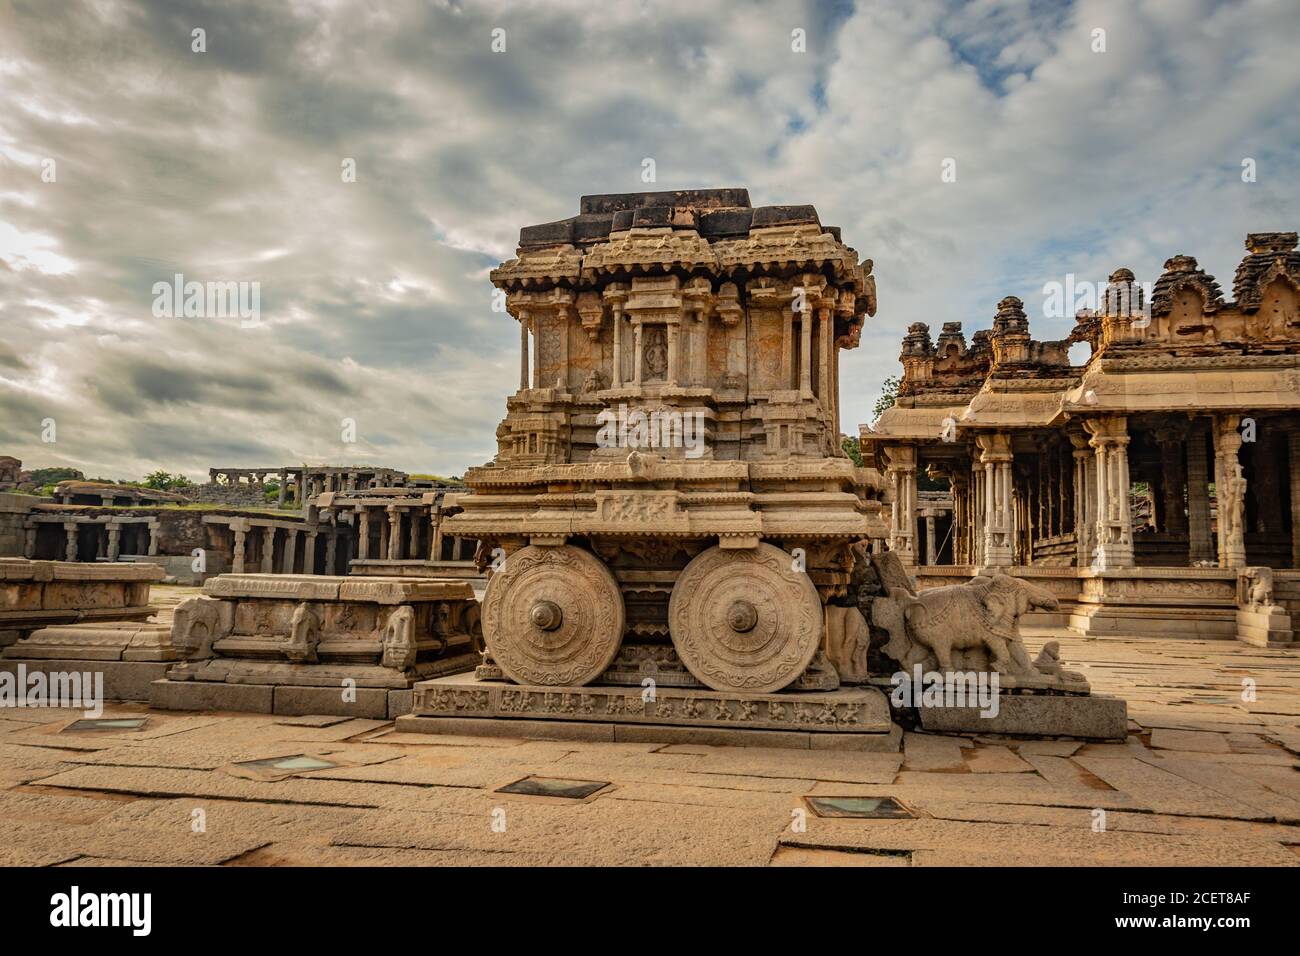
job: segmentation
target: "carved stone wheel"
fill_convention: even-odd
[[[709,687],[720,692],[772,693],[787,686],[806,669],[821,644],[823,615],[820,597],[808,575],[794,570],[793,556],[770,544],[761,544],[755,549],[729,550],[713,547],[694,558],[681,573],[669,600],[669,626],[674,645],[691,674]]]
[[[586,685],[605,671],[614,660],[623,637],[625,616],[622,595],[614,576],[600,560],[588,552],[569,545],[558,547],[529,546],[507,557],[503,568],[491,576],[482,607],[483,637],[490,654],[507,677],[517,683],[548,685]]]

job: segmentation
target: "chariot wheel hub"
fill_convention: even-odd
[[[542,600],[534,604],[531,610],[531,620],[535,626],[544,631],[553,631],[560,627],[563,620],[563,613],[560,607],[552,601]]]
[[[752,603],[744,600],[735,600],[727,611],[727,622],[731,629],[738,633],[744,633],[753,630],[758,621],[757,610]]]

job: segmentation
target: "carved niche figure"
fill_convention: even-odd
[[[668,369],[668,358],[667,335],[666,330],[661,326],[648,326],[645,331],[645,339],[643,360],[645,364],[646,378],[650,380],[660,380],[666,377]]]
[[[895,551],[872,555],[863,541],[852,546],[853,568],[843,607],[838,600],[826,606],[823,647],[826,657],[835,669],[842,684],[864,684],[871,674],[884,675],[896,670],[896,664],[886,659],[882,650],[889,640],[889,631],[873,619],[873,607],[878,600],[888,605],[882,613],[882,619],[895,606],[885,594],[892,586],[909,595],[915,595],[915,585]]]
[[[864,683],[869,675],[868,655],[870,643],[870,636],[868,626],[860,610],[856,607],[829,605],[824,610],[825,632],[824,649],[825,657],[833,666],[841,681],[848,683]]]
[[[927,669],[997,670],[1000,674],[1034,676],[1042,673],[1030,660],[1019,634],[1019,618],[1032,609],[1057,610],[1057,600],[1045,589],[999,572],[962,584],[926,590],[915,596],[900,588],[890,587],[887,600],[873,601],[873,622],[889,631],[890,641],[883,649],[885,654],[906,670],[919,663]]]
[[[1227,481],[1227,521],[1226,530],[1230,540],[1239,542],[1244,534],[1245,520],[1245,501],[1247,481],[1244,476],[1241,464],[1236,462],[1232,468]]]

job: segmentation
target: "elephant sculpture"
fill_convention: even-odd
[[[994,670],[1002,674],[1032,676],[1042,673],[1030,660],[1019,635],[1019,618],[1030,610],[1057,610],[1057,600],[1045,589],[1009,575],[996,573],[962,584],[925,590],[916,595],[898,587],[889,587],[887,600],[877,599],[872,606],[873,623],[889,632],[890,639],[882,651],[906,670],[917,664],[947,672],[955,669]]]
[[[174,611],[172,629],[172,644],[181,660],[196,661],[205,660],[214,656],[213,642],[229,635],[233,627],[233,615],[230,604],[204,596],[182,601]]]
[[[321,638],[321,617],[310,604],[304,602],[298,605],[292,614],[290,633],[281,646],[281,652],[291,661],[297,663],[314,663],[318,662],[317,647]]]
[[[382,630],[382,666],[404,671],[415,665],[418,648],[415,633],[415,612],[409,605],[402,605],[395,609],[390,615]]]

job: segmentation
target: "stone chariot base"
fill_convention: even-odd
[[[292,716],[325,715],[387,720],[411,712],[414,685],[419,678],[376,665],[340,664],[293,665],[287,663],[220,660],[205,662],[188,675],[174,668],[167,679],[155,680],[149,687],[148,700],[155,709],[194,711],[238,711]],[[420,678],[470,669],[482,658],[475,652],[466,652],[414,665]]]
[[[1127,736],[1127,706],[1125,700],[1106,696],[1001,694],[998,699],[997,714],[986,715],[977,707],[920,707],[918,711],[921,727],[928,732],[943,734],[979,733],[1029,737],[1068,737],[1095,740],[1124,741]]]
[[[682,743],[832,750],[897,751],[902,731],[892,723],[885,695],[870,687],[843,688],[836,691],[738,695],[693,688],[658,688],[653,700],[643,696],[642,688],[606,686],[551,687],[479,680],[471,673],[418,682],[414,690],[413,714],[397,718],[398,731],[563,740]]]

